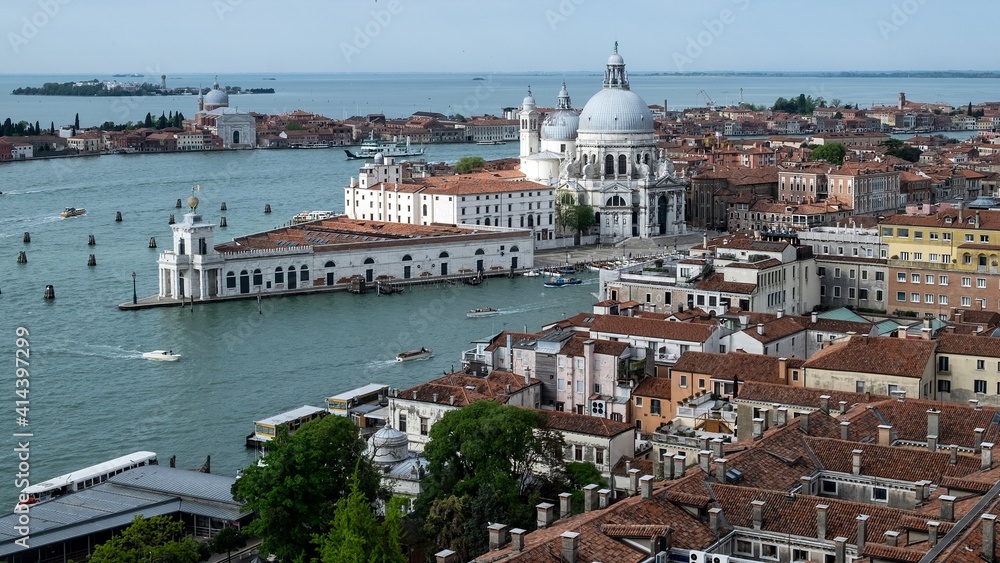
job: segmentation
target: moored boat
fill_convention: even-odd
[[[500,314],[500,310],[490,307],[478,307],[480,308],[473,309],[467,312],[467,317],[472,318],[495,316]]]
[[[292,219],[292,223],[297,224],[320,220],[334,217],[338,214],[333,211],[307,211],[295,215]]]
[[[142,353],[142,358],[157,361],[165,361],[172,362],[177,361],[181,358],[180,354],[175,353],[171,350],[155,350],[153,351]]]
[[[430,358],[433,354],[433,350],[422,347],[418,350],[413,350],[402,352],[396,356],[396,361],[399,362],[419,360]]]
[[[523,272],[522,275],[526,277],[537,277],[541,275],[537,270],[528,270],[530,271]]]
[[[390,142],[374,139],[374,131],[369,139],[365,139],[357,150],[353,151],[345,148],[345,152],[350,159],[370,159],[380,154],[384,157],[395,157],[418,156],[424,154],[425,147],[411,147],[409,136],[404,142],[394,141]]]
[[[82,215],[86,213],[86,210],[81,208],[68,207],[63,210],[59,215],[64,218],[72,217]]]
[[[280,428],[285,428],[290,435],[306,422],[326,416],[329,412],[328,408],[305,405],[301,407],[254,422],[254,432],[247,435],[245,445],[249,448],[256,448],[275,438]]]
[[[569,285],[578,285],[582,283],[582,280],[575,278],[567,278],[560,277],[556,278],[553,278],[543,284],[546,287],[550,287],[554,288],[563,287]]]

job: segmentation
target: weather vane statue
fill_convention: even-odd
[[[618,41],[616,40],[614,44],[614,53],[617,53],[618,51]]]
[[[197,207],[199,203],[199,199],[195,195],[195,191],[200,191],[200,185],[197,185],[191,189],[191,195],[188,199],[188,204],[190,208],[192,213],[195,213]]]

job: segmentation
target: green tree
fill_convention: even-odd
[[[167,119],[166,117],[162,112],[161,115],[156,121],[156,129],[164,129],[167,125]]]
[[[844,158],[846,154],[846,148],[843,144],[837,143],[827,143],[814,148],[810,156],[810,160],[823,160],[833,164],[839,165],[843,163]]]
[[[305,126],[300,123],[296,122],[289,122],[284,129],[287,131],[297,131],[306,130]]]
[[[77,112],[75,115],[74,123],[73,127],[76,129],[80,129],[80,124],[79,115]]]
[[[49,134],[51,135],[55,134],[54,121],[50,121],[50,132]]]
[[[185,535],[183,522],[173,519],[168,516],[158,516],[145,520],[141,515],[137,515],[126,529],[106,542],[97,546],[88,560],[92,563],[145,563],[158,560],[174,563],[195,563],[199,561],[198,544],[191,538]]]
[[[454,167],[454,171],[458,173],[467,173],[483,167],[486,161],[482,157],[476,156],[467,156],[459,159]]]
[[[152,128],[154,123],[153,120],[151,113],[147,112],[147,114],[144,121],[144,127],[151,128]]]
[[[326,534],[334,517],[337,501],[349,494],[351,477],[357,463],[359,488],[369,499],[384,497],[380,485],[380,476],[364,453],[366,445],[357,428],[347,417],[329,416],[305,423],[291,436],[282,430],[270,443],[261,464],[252,464],[234,485],[232,491],[234,497],[259,515],[246,527],[245,532],[262,540],[261,551],[273,554],[283,561],[298,559],[308,560],[315,556],[314,536]]]
[[[888,139],[882,143],[886,147],[885,154],[894,156],[912,162],[918,161],[922,152],[920,149],[907,145],[903,141],[896,139]]]
[[[463,561],[485,549],[484,529],[489,521],[502,521],[510,525],[530,529],[540,488],[547,480],[562,476],[562,435],[544,427],[545,415],[538,411],[503,405],[492,401],[478,401],[459,410],[449,412],[430,429],[430,440],[423,451],[430,470],[418,502],[418,512],[428,517],[423,530],[435,545],[455,550]],[[551,468],[547,475],[535,475],[531,472],[537,463]]]
[[[572,504],[574,513],[579,513],[583,511],[584,505],[584,501],[582,487],[592,484],[596,484],[603,488],[607,488],[607,482],[594,464],[587,462],[571,462],[566,464],[565,469],[565,473],[572,496]]]
[[[227,526],[214,536],[209,543],[209,552],[218,554],[227,553],[227,563],[231,560],[231,551],[242,548],[247,544],[247,538],[238,528]]]
[[[406,563],[407,559],[403,551],[401,540],[403,529],[404,505],[407,501],[401,498],[394,498],[387,504],[385,518],[381,523],[374,513],[372,503],[361,490],[356,470],[355,476],[351,478],[350,492],[346,498],[341,498],[337,503],[330,529],[325,535],[317,535],[313,541],[318,545],[319,559],[322,563]]]
[[[585,205],[578,205],[576,197],[574,193],[567,190],[563,190],[557,195],[556,210],[556,219],[557,225],[565,229],[574,230],[574,244],[579,244],[581,233],[595,224],[596,218],[592,207]]]
[[[967,112],[966,114],[969,116],[972,116],[973,114],[972,104],[971,101],[968,103]]]
[[[466,118],[461,114],[459,113],[455,113],[448,117],[452,120],[459,122],[464,122]]]

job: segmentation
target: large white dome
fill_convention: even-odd
[[[546,140],[567,141],[576,139],[579,125],[580,116],[573,110],[557,110],[547,116],[543,122],[541,129],[541,139]]]
[[[228,107],[229,103],[228,95],[224,89],[221,89],[217,81],[213,84],[213,88],[204,96],[204,104],[207,106]]]
[[[642,98],[630,90],[617,88],[605,88],[597,93],[588,101],[579,117],[579,132],[589,132],[652,133],[654,129],[654,120],[648,106]]]

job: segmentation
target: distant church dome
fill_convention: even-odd
[[[204,105],[213,107],[206,107],[206,109],[214,109],[214,107],[229,107],[229,97],[225,90],[221,89],[216,78],[210,91],[204,96]]]
[[[654,133],[654,119],[646,103],[640,96],[630,91],[623,58],[618,54],[616,44],[614,53],[609,57],[604,82],[604,87],[588,101],[579,117],[579,132],[603,133],[607,132],[624,133]]]
[[[580,116],[572,109],[569,95],[564,82],[559,93],[557,109],[546,117],[542,124],[541,135],[542,140],[568,141],[576,139]]]
[[[533,108],[537,105],[531,93],[530,87],[529,86],[527,94],[523,99],[522,103],[522,107],[529,107]]]
[[[373,454],[372,461],[377,464],[394,464],[408,457],[408,439],[405,433],[389,426],[384,426],[372,435],[368,442],[369,446],[369,454]]]
[[[380,165],[384,164],[384,155],[380,152],[374,156],[374,164],[376,165]]]

